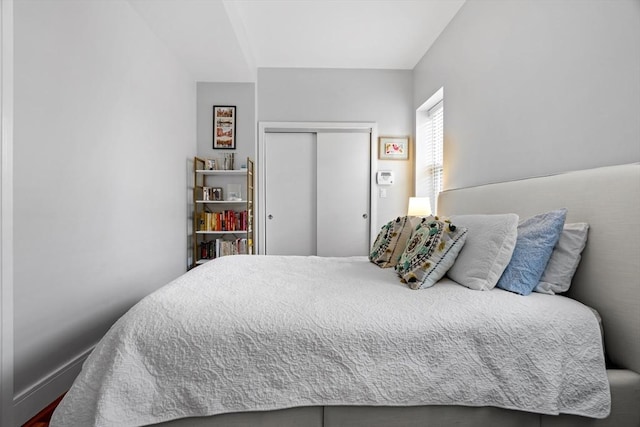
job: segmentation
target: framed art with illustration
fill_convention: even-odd
[[[409,157],[409,148],[410,138],[407,136],[379,136],[379,159],[384,160],[407,160]]]
[[[213,106],[213,149],[236,149],[236,144],[235,140],[236,132],[236,106]]]

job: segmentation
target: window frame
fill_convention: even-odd
[[[437,92],[432,95],[429,99],[416,110],[416,151],[414,170],[414,176],[415,196],[420,197],[429,197],[433,212],[437,212],[437,195],[442,191],[445,171],[444,166],[444,89],[440,88]]]

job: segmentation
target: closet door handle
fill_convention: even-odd
[[[368,218],[368,214],[366,213],[365,212],[362,216],[362,218],[367,219]]]
[[[271,214],[269,214],[267,218],[270,220],[273,219],[273,215]]]

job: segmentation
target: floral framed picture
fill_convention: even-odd
[[[236,149],[236,144],[235,140],[236,132],[236,106],[213,106],[213,149]]]
[[[409,146],[410,140],[409,136],[381,136],[379,139],[379,159],[384,160],[407,160],[409,157]]]

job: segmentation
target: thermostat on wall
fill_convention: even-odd
[[[394,178],[393,171],[378,171],[376,175],[376,181],[378,185],[392,185],[394,180]]]

